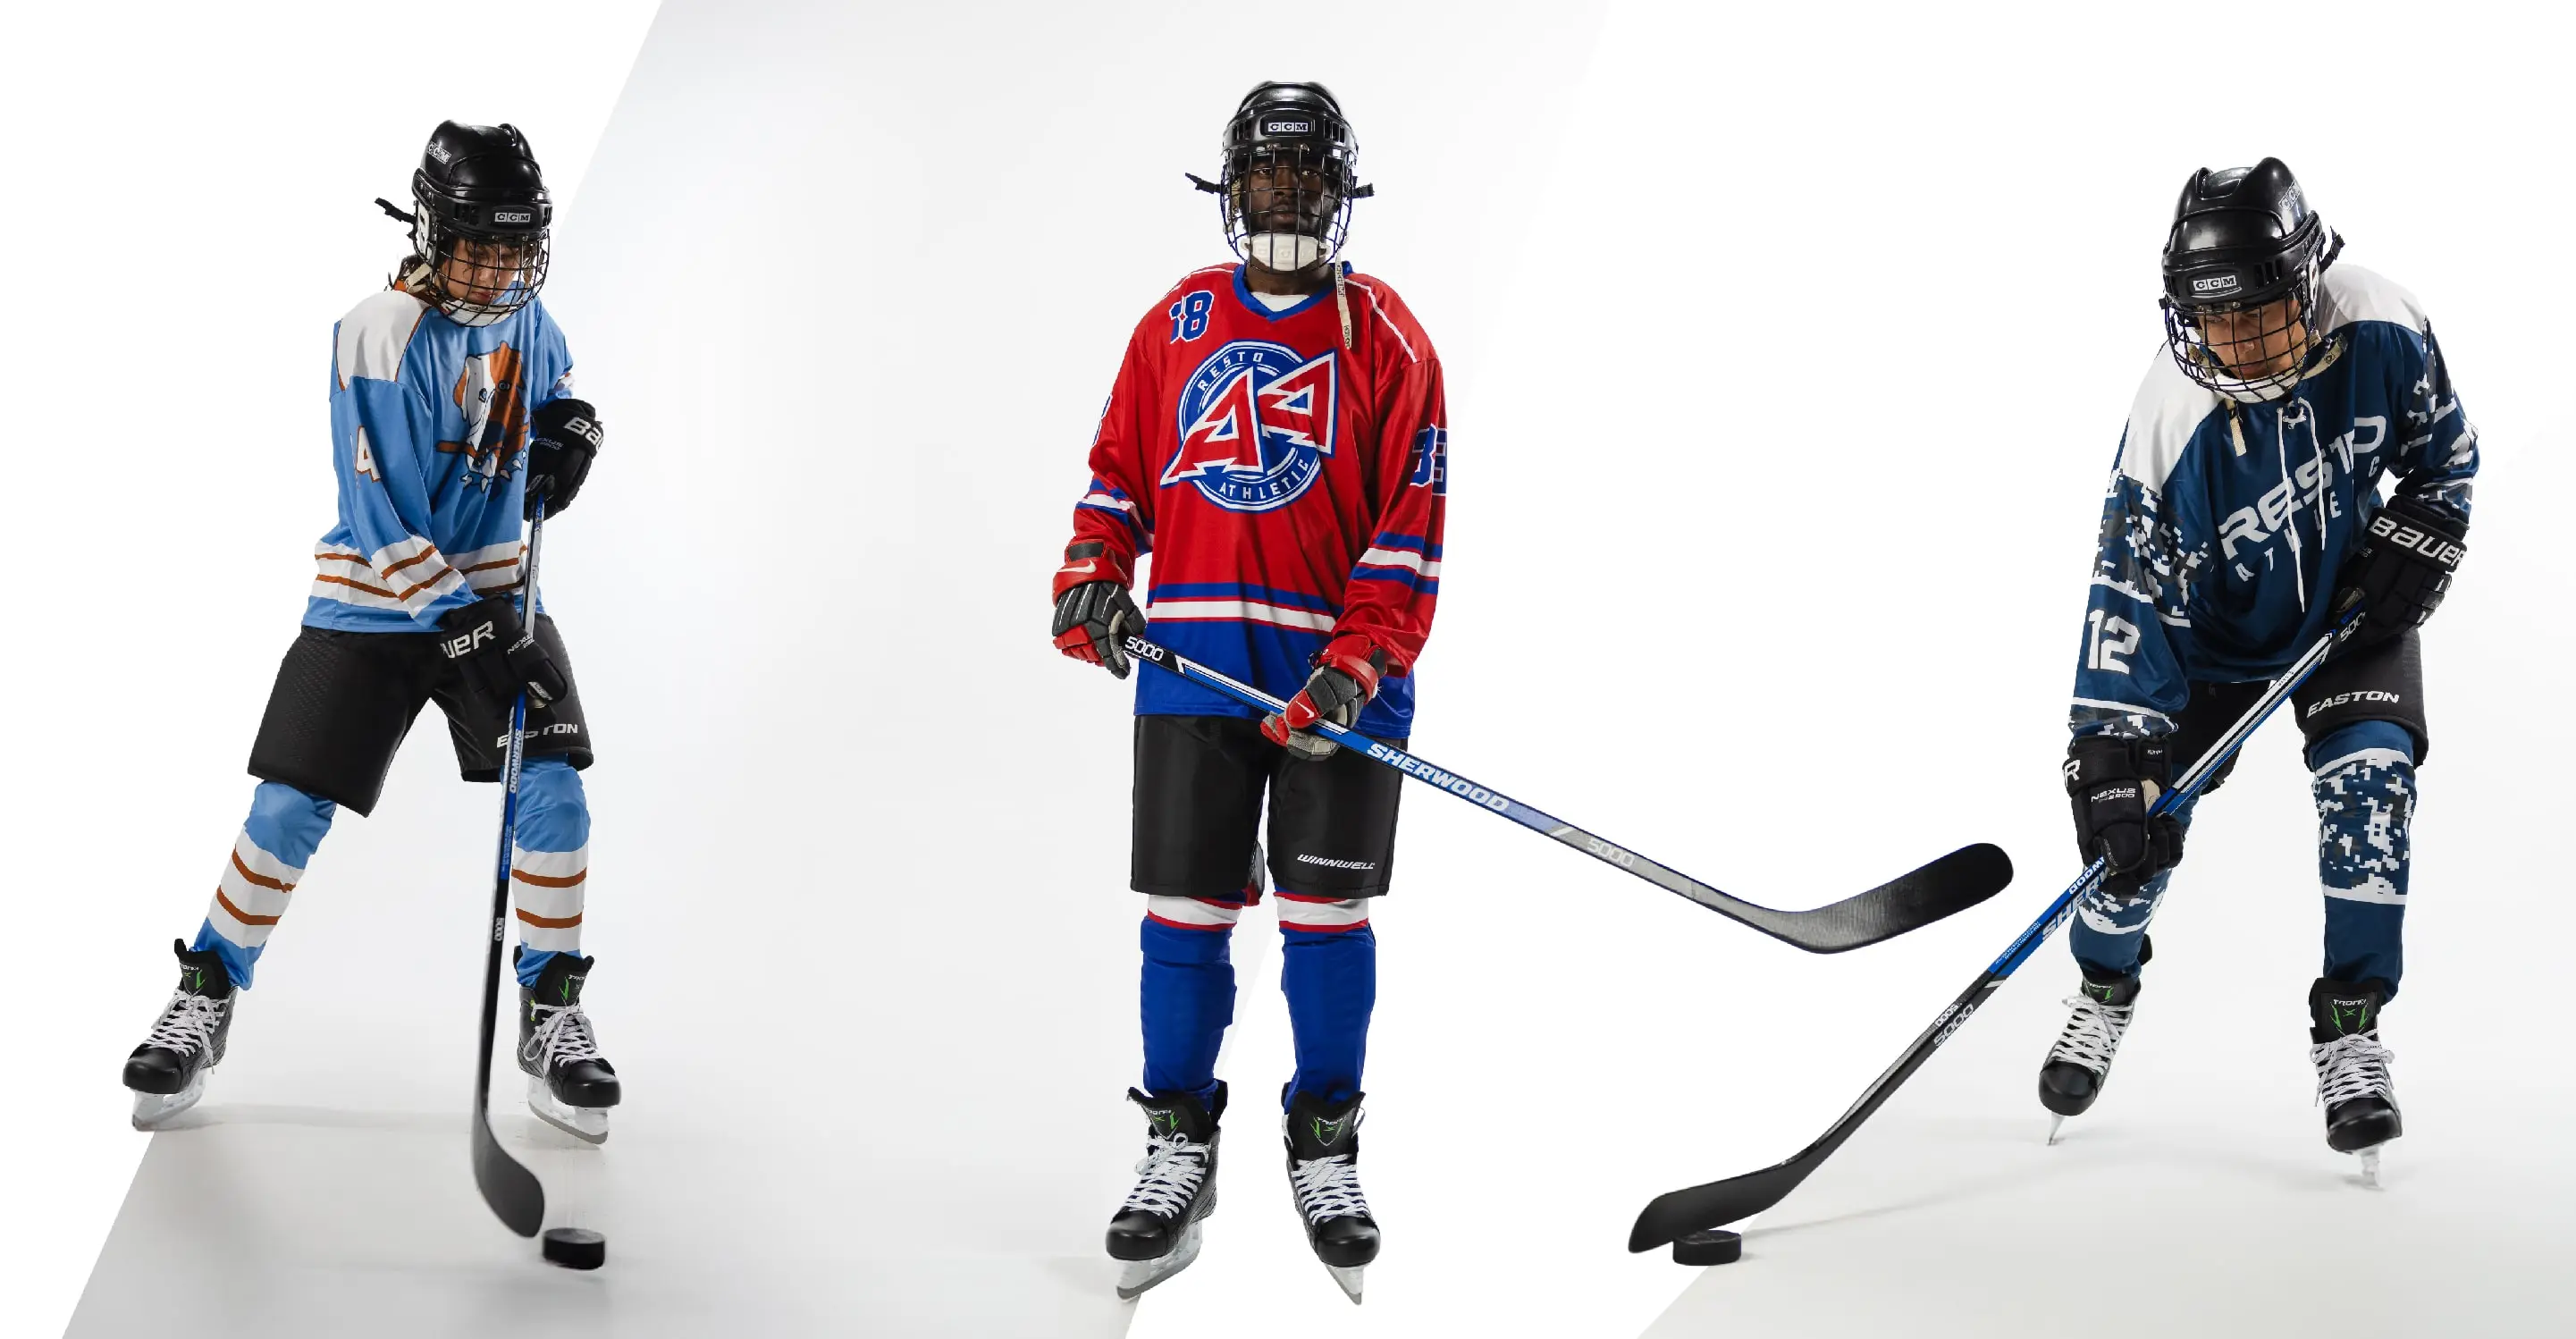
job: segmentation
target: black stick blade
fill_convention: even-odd
[[[504,1150],[491,1130],[486,1115],[478,1110],[472,1122],[472,1160],[476,1184],[491,1211],[512,1231],[523,1237],[535,1237],[544,1218],[545,1194],[536,1176]]]
[[[1923,927],[1984,902],[2009,885],[2014,873],[2008,854],[1991,843],[1975,843],[1952,852],[1887,883],[1828,906],[1792,912],[1755,908],[1746,921],[1805,950],[1820,953],[1838,953],[1878,943]]]
[[[1638,1254],[1667,1245],[1688,1234],[1734,1223],[1772,1207],[1791,1193],[1814,1169],[1816,1162],[1804,1155],[1763,1170],[1660,1195],[1642,1211],[1633,1226],[1627,1249]]]

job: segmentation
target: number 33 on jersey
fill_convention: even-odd
[[[1359,632],[1385,648],[1395,664],[1358,724],[1365,734],[1407,736],[1415,697],[1409,672],[1427,637],[1438,592],[1446,487],[1446,416],[1440,364],[1426,333],[1384,280],[1344,271],[1349,340],[1332,285],[1277,311],[1247,289],[1236,265],[1186,275],[1135,327],[1090,454],[1093,481],[1075,512],[1075,542],[1100,541],[1118,576],[1133,578],[1143,553],[1155,554],[1145,602],[1152,637],[1283,698],[1305,683],[1309,656],[1336,634]],[[1167,675],[1138,677],[1138,713],[1251,716],[1231,700]]]

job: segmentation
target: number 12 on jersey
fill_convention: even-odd
[[[2120,657],[2134,652],[2139,644],[2140,630],[2124,618],[2094,608],[2087,617],[2091,626],[2086,661],[2086,668],[2127,674],[2132,671]]]

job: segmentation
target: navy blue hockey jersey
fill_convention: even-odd
[[[2398,492],[2467,518],[2478,447],[2423,312],[2411,294],[2364,269],[2337,263],[2318,280],[2318,326],[2329,346],[2318,367],[2294,386],[2243,403],[2196,385],[2160,348],[2133,405],[2105,500],[2070,715],[2074,732],[2168,733],[2194,682],[2260,681],[2274,677],[2325,632],[2340,573],[2378,505],[2382,476],[2394,475]]]

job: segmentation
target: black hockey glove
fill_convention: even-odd
[[[508,595],[493,595],[442,616],[439,621],[445,634],[440,643],[441,652],[459,668],[472,692],[506,707],[524,688],[532,708],[549,705],[567,695],[569,684],[546,651],[525,628]]]
[[[1129,675],[1132,663],[1123,645],[1124,636],[1144,633],[1147,621],[1133,601],[1125,584],[1116,580],[1094,580],[1065,585],[1056,598],[1052,626],[1054,642],[1062,655],[1103,666],[1122,681]]]
[[[525,516],[535,518],[540,497],[550,518],[567,510],[578,494],[603,440],[603,429],[592,405],[579,399],[559,398],[537,408],[531,418],[527,474]]]
[[[2358,606],[2364,613],[2356,638],[2361,646],[2389,639],[2426,622],[2440,604],[2464,552],[2466,523],[2442,509],[2404,496],[2393,498],[2371,517],[2360,544],[2344,570],[2332,611],[2339,618]]]
[[[1266,738],[1288,750],[1290,758],[1313,761],[1329,758],[1339,747],[1331,737],[1308,728],[1323,720],[1348,729],[1355,724],[1364,705],[1373,698],[1389,666],[1388,653],[1360,634],[1342,634],[1312,657],[1313,671],[1301,691],[1287,703],[1282,713],[1263,717],[1259,727]]]
[[[2183,845],[2183,826],[2171,814],[2150,819],[2148,811],[2169,780],[2167,741],[2094,734],[2072,740],[2064,770],[2081,857],[2089,863],[2098,857],[2106,861],[2103,886],[2114,891],[2136,892],[2150,877],[2180,861]]]

